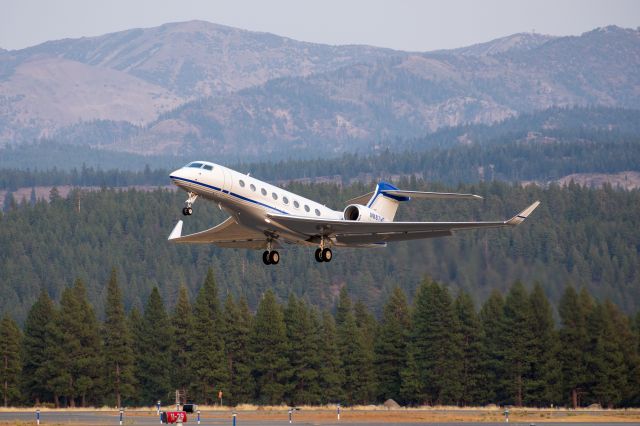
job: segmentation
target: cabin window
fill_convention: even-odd
[[[209,165],[204,165],[203,169],[204,168],[206,170],[207,170],[211,171],[213,168],[213,166]]]
[[[261,190],[261,194],[264,196],[268,195],[267,194],[267,193],[266,189],[262,188]]]
[[[299,208],[300,206],[299,202],[296,200],[295,199],[293,203],[295,208]]]
[[[250,188],[254,193],[256,190],[256,186],[253,184],[252,185],[251,183]]]
[[[274,192],[273,191],[272,196],[274,200],[278,200],[278,195]]]
[[[316,216],[320,216],[321,214],[319,210],[320,209],[315,209],[315,212]]]
[[[244,187],[243,188],[245,187],[245,183],[244,180],[239,180],[239,183],[240,187]]]
[[[285,195],[283,198],[283,203],[288,205],[289,203],[289,201],[287,197]]]
[[[306,212],[310,212],[310,207],[307,205],[305,205],[304,208]]]

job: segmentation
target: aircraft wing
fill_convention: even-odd
[[[510,219],[505,221],[477,222],[360,222],[331,219],[319,219],[308,217],[295,216],[276,214],[269,214],[271,220],[295,232],[309,236],[323,236],[328,237],[335,236],[337,240],[346,244],[357,244],[392,241],[398,241],[445,236],[451,235],[453,231],[467,229],[490,228],[520,225],[541,203],[537,201]]]
[[[233,218],[230,217],[215,227],[200,232],[184,236],[181,235],[182,231],[183,221],[178,222],[169,236],[167,240],[177,243],[212,243],[224,248],[262,248],[266,246],[266,236],[261,232],[252,230],[237,224]]]

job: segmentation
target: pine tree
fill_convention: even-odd
[[[605,307],[612,322],[614,331],[613,336],[614,342],[623,354],[625,375],[626,379],[621,390],[622,399],[618,405],[629,406],[634,406],[635,396],[640,396],[640,354],[637,348],[637,337],[634,332],[633,323],[632,318],[626,315],[614,304],[610,301],[605,301]]]
[[[587,321],[587,317],[591,308],[590,303],[585,296],[580,297],[573,287],[568,286],[562,296],[559,305],[559,311],[562,327],[559,332],[562,343],[559,354],[562,371],[564,393],[571,402],[574,409],[580,405],[580,396],[585,390],[589,376],[586,357],[588,348]]]
[[[506,399],[500,378],[504,373],[504,361],[501,349],[503,336],[502,335],[501,326],[503,322],[504,310],[504,301],[501,294],[495,289],[482,307],[480,314],[483,332],[483,342],[482,346],[484,353],[481,358],[482,362],[483,380],[480,388],[481,396],[480,402],[484,404],[493,403],[501,403]]]
[[[364,331],[357,324],[351,301],[345,288],[340,293],[337,309],[337,326],[338,348],[340,356],[343,376],[343,390],[346,403],[350,405],[369,403],[373,397],[372,393],[375,389],[373,382],[374,373],[372,361]]]
[[[420,373],[415,354],[416,348],[411,340],[407,346],[406,362],[401,371],[401,384],[400,393],[402,401],[408,404],[413,405],[421,403],[427,399],[427,397],[424,393],[424,387],[421,381]]]
[[[463,405],[478,404],[482,397],[480,389],[483,378],[482,373],[482,358],[484,354],[483,341],[483,331],[479,316],[476,312],[472,299],[468,293],[461,291],[455,300],[454,304],[454,308],[460,328],[460,334],[462,338],[462,387],[460,403]]]
[[[142,353],[145,350],[143,341],[145,337],[143,318],[139,310],[134,306],[129,313],[127,320],[127,323],[132,340],[132,346],[134,362],[134,378],[138,386],[134,389],[134,393],[132,397],[133,404],[138,406],[149,405],[151,401],[143,401],[140,391],[140,383],[139,381],[142,371],[141,372],[142,359],[146,354]]]
[[[401,371],[406,367],[407,347],[411,325],[410,320],[410,314],[406,296],[400,288],[396,286],[384,308],[378,336],[375,347],[375,370],[377,374],[377,381],[378,387],[377,396],[378,400],[383,401],[390,398],[403,402],[400,391],[402,382]]]
[[[415,360],[420,377],[424,402],[435,404],[455,404],[459,402],[462,390],[461,382],[462,374],[462,338],[458,331],[460,328],[454,313],[451,298],[447,290],[435,282],[426,279],[421,286],[416,296],[414,313],[412,321],[413,327],[412,342]]]
[[[229,375],[229,394],[226,398],[234,404],[245,403],[250,402],[254,392],[255,388],[251,374],[251,367],[249,351],[249,340],[252,323],[252,316],[249,310],[246,300],[242,297],[237,305],[229,294],[225,301],[223,315],[223,322],[225,325],[224,341]]]
[[[501,329],[502,333],[502,344],[501,351],[504,361],[503,365],[504,369],[503,384],[508,401],[518,406],[522,406],[525,400],[528,385],[527,380],[534,362],[532,350],[533,335],[531,328],[533,317],[527,293],[522,283],[518,281],[511,288],[505,300],[503,321]]]
[[[22,384],[23,394],[29,402],[33,402],[37,407],[42,402],[51,400],[52,396],[49,391],[47,384],[50,378],[45,374],[50,370],[45,366],[50,360],[47,356],[48,350],[47,345],[51,340],[47,333],[47,325],[53,323],[55,314],[53,303],[45,291],[41,291],[38,298],[29,311],[24,326],[24,334],[22,348]]]
[[[290,404],[295,405],[305,404],[310,405],[316,405],[320,403],[321,395],[319,372],[322,361],[319,356],[320,338],[320,330],[321,326],[317,314],[303,301],[291,294],[284,315],[289,345],[288,359],[291,370],[291,385],[287,393]]]
[[[83,282],[78,279],[73,286],[63,291],[60,303],[60,309],[55,322],[48,330],[52,338],[52,343],[47,347],[50,360],[49,366],[52,379],[48,382],[52,390],[56,395],[65,396],[68,404],[74,408],[76,404],[76,399],[80,397],[80,403],[84,408],[88,401],[97,402],[99,398],[100,380],[101,348],[98,323],[92,308],[87,300],[86,290]]]
[[[14,404],[19,400],[21,395],[20,388],[21,358],[20,348],[22,336],[17,324],[11,318],[4,316],[0,322],[0,383],[2,387],[2,391],[4,407]]]
[[[354,306],[354,314],[356,325],[361,333],[363,341],[363,351],[362,368],[360,381],[362,396],[363,400],[371,402],[375,400],[378,386],[377,387],[376,376],[374,366],[374,360],[375,356],[374,352],[375,342],[375,338],[377,334],[377,322],[374,317],[362,301],[357,301]]]
[[[352,312],[352,303],[348,293],[347,286],[343,286],[340,291],[337,305],[336,310],[335,322],[337,327],[340,327],[345,321],[346,317],[348,313]]]
[[[173,330],[174,332],[173,343],[171,347],[172,355],[172,387],[186,393],[193,379],[192,370],[190,363],[192,349],[191,347],[193,327],[193,317],[186,286],[181,284],[179,291],[177,300],[172,317]]]
[[[530,374],[527,384],[525,403],[529,406],[547,406],[560,403],[562,398],[561,380],[562,380],[561,366],[558,359],[558,355],[560,348],[560,343],[555,327],[551,306],[540,284],[536,283],[529,297],[529,301],[532,311],[532,320],[528,326],[532,332],[532,342],[531,349],[532,361]]]
[[[117,281],[117,272],[113,268],[107,288],[107,297],[105,309],[105,321],[102,335],[103,339],[105,388],[107,392],[107,399],[115,403],[117,407],[122,407],[122,401],[131,401],[134,391],[135,384],[134,377],[134,356],[132,346],[132,340],[125,315],[120,288]]]
[[[225,392],[229,387],[229,373],[227,367],[222,329],[222,318],[217,286],[214,279],[213,270],[209,268],[205,281],[194,303],[193,315],[194,321],[191,345],[192,349],[190,363],[193,370],[194,378],[192,386],[193,394],[204,403],[210,403],[216,400],[219,391]]]
[[[157,400],[161,400],[170,396],[171,356],[171,346],[173,342],[173,336],[171,326],[161,297],[157,287],[153,287],[145,307],[141,325],[135,332],[137,341],[136,379],[139,384],[139,400],[144,405],[151,405]],[[132,312],[132,317],[139,314]]]
[[[320,387],[323,391],[321,401],[323,404],[340,402],[344,397],[342,390],[342,382],[343,378],[340,357],[337,344],[337,335],[335,321],[332,315],[328,312],[322,312],[322,324],[320,332],[321,340],[318,351],[321,361],[319,376]]]
[[[591,311],[587,319],[587,328],[589,339],[587,361],[588,370],[591,376],[591,391],[594,401],[607,408],[612,408],[621,401],[629,372],[625,366],[623,350],[616,340],[617,331],[611,316],[611,311],[603,304],[598,304]]]
[[[254,362],[253,373],[256,383],[256,399],[258,403],[275,405],[284,403],[285,393],[289,384],[290,375],[289,364],[286,355],[289,350],[283,314],[282,310],[276,300],[272,290],[267,290],[258,307],[250,339],[251,354]]]

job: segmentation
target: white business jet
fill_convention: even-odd
[[[212,201],[231,216],[223,222],[211,229],[188,235],[182,236],[183,220],[179,221],[168,237],[169,241],[177,243],[211,243],[228,248],[248,248],[264,250],[263,261],[266,265],[279,263],[280,255],[277,249],[289,244],[317,247],[314,258],[319,262],[329,262],[333,258],[331,247],[385,247],[387,242],[449,236],[456,230],[513,226],[522,223],[540,203],[537,201],[509,220],[488,222],[393,222],[399,203],[412,199],[482,199],[480,196],[469,194],[405,191],[383,182],[377,184],[375,191],[348,201],[344,211],[333,210],[321,204],[220,165],[204,161],[194,161],[170,174],[173,183],[189,194],[182,211],[185,216],[193,214],[192,205],[199,196]]]

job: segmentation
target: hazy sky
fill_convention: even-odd
[[[156,26],[164,23],[198,19],[256,31],[269,32],[299,40],[331,44],[366,44],[405,50],[421,51],[457,47],[485,41],[518,32],[533,31],[556,35],[576,35],[600,26],[615,25],[634,28],[640,27],[640,0],[448,0],[444,1],[394,0],[383,1],[377,0],[237,0],[225,1],[203,0],[0,0],[0,48],[17,49],[54,39],[97,35],[131,28]]]

